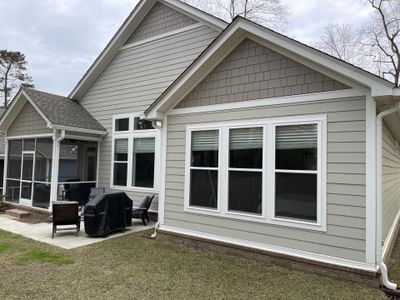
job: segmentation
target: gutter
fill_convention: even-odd
[[[381,272],[381,278],[383,286],[388,289],[392,291],[397,290],[397,284],[393,283],[389,279],[387,267],[382,259],[382,234],[383,236],[382,227],[382,218],[383,220],[382,211],[382,190],[383,192],[382,184],[383,170],[382,163],[383,129],[383,119],[387,116],[400,111],[400,101],[391,108],[383,111],[377,115],[376,122],[376,153],[377,157],[376,159],[377,163],[376,174],[376,215],[377,213],[376,220],[376,261],[379,268]]]

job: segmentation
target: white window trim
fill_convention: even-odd
[[[160,168],[160,152],[161,148],[160,139],[160,132],[158,129],[140,130],[134,130],[134,119],[140,116],[140,114],[123,114],[114,116],[113,115],[112,134],[111,171],[110,184],[110,189],[134,192],[153,193],[158,193],[159,189],[160,175],[158,171]],[[135,138],[155,138],[155,151],[154,174],[154,184],[153,188],[137,187],[132,185],[133,149],[133,144]],[[119,162],[114,160],[115,140],[118,139],[128,139],[128,150],[127,173],[127,185],[125,186],[114,185],[114,164]],[[124,118],[129,118],[129,131],[123,131],[115,132],[115,120]]]
[[[186,143],[185,162],[186,160],[185,175],[185,197],[184,195],[185,208],[193,209],[196,211],[208,213],[220,213],[221,211],[220,198],[221,200],[221,163],[222,159],[221,150],[222,143],[221,138],[221,129],[217,128],[210,127],[202,130],[210,130],[208,131],[217,130],[218,132],[218,167],[191,167],[191,137],[192,131],[199,131],[194,128],[189,128],[186,132],[186,141],[189,141]],[[191,178],[190,174],[192,169],[218,170],[218,176],[217,183],[218,181],[217,198],[217,209],[195,206],[190,206],[190,190]]]
[[[326,179],[327,165],[327,115],[311,115],[286,117],[228,122],[221,122],[191,125],[186,126],[185,180],[184,195],[184,211],[187,212],[248,221],[320,231],[326,231],[327,227],[326,223],[327,217],[326,207],[327,197],[327,183]],[[279,125],[293,125],[295,124],[318,124],[318,152],[317,185],[318,189],[317,194],[317,221],[313,222],[279,217],[275,217],[275,144],[275,127]],[[229,129],[234,128],[244,128],[247,127],[263,127],[263,162],[262,211],[262,215],[247,213],[228,211],[228,179]],[[191,138],[191,132],[202,130],[219,130],[219,155],[218,178],[218,200],[217,209],[211,209],[189,206],[190,188]],[[270,137],[267,142],[267,137]]]

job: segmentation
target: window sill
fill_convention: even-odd
[[[150,193],[158,193],[158,191],[156,189],[152,188],[145,188],[135,187],[117,186],[111,186],[110,188],[113,190],[119,190],[131,192],[135,192]]]
[[[188,213],[196,214],[205,215],[222,218],[236,220],[254,222],[268,225],[273,225],[293,228],[298,229],[302,229],[315,231],[326,232],[326,227],[320,224],[307,222],[299,220],[294,220],[278,218],[268,218],[264,216],[250,215],[250,214],[231,212],[227,212],[223,213],[218,210],[206,209],[194,207],[189,207],[185,206],[184,211]]]

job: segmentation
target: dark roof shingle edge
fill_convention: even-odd
[[[57,126],[72,127],[77,129],[89,130],[106,132],[106,130],[83,106],[78,102],[69,98],[30,88],[23,88],[23,90],[34,103],[43,115],[49,120],[51,124]]]

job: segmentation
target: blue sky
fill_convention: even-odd
[[[0,49],[17,50],[24,53],[29,63],[28,72],[33,78],[36,88],[61,95],[68,95],[72,89],[129,14],[138,1],[132,0],[0,0]],[[323,26],[329,22],[341,21],[357,25],[361,24],[367,19],[370,12],[369,6],[362,0],[281,0],[290,7],[291,14],[286,34],[306,43],[311,43],[316,34]]]

